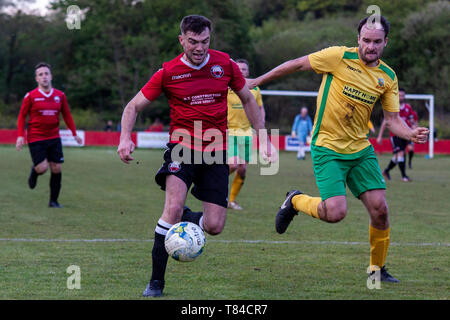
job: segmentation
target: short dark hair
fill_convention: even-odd
[[[400,91],[405,92],[407,91],[403,88],[401,86],[398,90],[400,93]]]
[[[190,31],[196,34],[200,34],[201,33],[207,28],[211,31],[212,31],[211,22],[209,19],[203,16],[199,15],[188,15],[190,16],[185,16],[182,20],[180,26],[181,33],[184,34],[189,31]]]
[[[42,67],[47,67],[50,71],[51,69],[51,65],[45,62],[39,62],[35,67],[35,73],[36,71],[36,70]]]
[[[238,59],[234,62],[239,63],[243,63],[247,65],[247,67],[249,67],[249,63],[246,59],[240,58]]]
[[[388,35],[390,30],[390,24],[384,16],[380,15],[380,22],[384,30],[385,34],[385,39]],[[362,28],[367,22],[368,20],[371,16],[367,17],[366,17],[361,20],[360,21],[358,25],[358,35],[360,35],[360,32]]]

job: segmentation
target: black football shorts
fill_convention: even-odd
[[[395,154],[401,151],[403,151],[405,150],[408,143],[408,140],[406,140],[397,136],[392,136],[391,138],[391,142],[394,155]]]
[[[172,157],[172,150],[178,144],[174,143],[168,143],[167,148],[164,153],[164,163],[158,171],[155,177],[156,182],[164,191],[165,189],[167,175],[174,175],[181,179],[186,184],[188,191],[193,183],[191,192],[195,197],[201,201],[213,203],[226,208],[228,203],[228,187],[229,167],[226,161],[226,150],[219,152],[217,160],[220,156],[220,160],[215,163],[205,162],[201,156],[204,156],[204,153],[186,148],[183,148],[181,155],[185,152],[191,153],[190,157],[190,161],[175,161]],[[215,157],[214,150],[211,156]],[[199,161],[193,161],[196,159],[202,159]]]
[[[60,138],[54,138],[56,139],[51,139],[38,141],[34,142],[28,144],[29,149],[32,159],[34,165],[37,165],[46,159],[50,162],[59,163],[63,163],[64,159],[61,140]]]

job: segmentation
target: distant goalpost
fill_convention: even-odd
[[[429,128],[430,132],[429,136],[428,153],[428,158],[431,159],[434,157],[434,95],[426,94],[406,94],[405,99],[421,100],[425,100],[425,105],[429,113]],[[305,91],[271,90],[261,90],[261,95],[282,96],[287,96],[310,97],[317,97],[319,92],[313,91]]]

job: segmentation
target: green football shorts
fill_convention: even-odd
[[[239,136],[229,135],[228,144],[228,158],[237,157],[242,160],[246,161],[248,164],[251,160],[252,156],[252,144],[253,136]]]
[[[383,177],[372,144],[366,148],[354,154],[340,154],[327,148],[318,146],[312,146],[312,156],[314,172],[317,184],[322,200],[335,196],[346,195],[346,184],[355,197],[359,198],[360,195],[366,191],[377,189],[386,189],[385,181]]]

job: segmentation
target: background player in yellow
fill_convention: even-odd
[[[228,103],[228,135],[229,142],[228,153],[228,162],[230,170],[230,175],[236,172],[232,183],[229,197],[228,208],[236,210],[242,210],[242,207],[236,202],[236,198],[242,188],[246,175],[247,164],[250,162],[252,153],[252,128],[244,110],[242,103],[237,94],[229,88],[227,97]],[[255,98],[257,104],[261,109],[263,120],[265,119],[265,113],[261,93],[259,87],[254,87],[251,91]],[[236,62],[245,78],[249,77],[249,64],[247,60],[243,59],[237,59]]]
[[[346,184],[356,197],[361,200],[369,213],[370,221],[369,229],[370,255],[370,279],[379,274],[381,281],[399,282],[385,270],[385,262],[389,245],[390,224],[385,192],[385,183],[374,150],[367,137],[369,119],[375,102],[380,98],[388,128],[397,135],[417,143],[426,143],[429,129],[421,128],[410,129],[399,116],[398,82],[394,71],[380,59],[388,42],[389,24],[383,16],[371,16],[361,20],[358,26],[358,47],[332,47],[286,62],[257,78],[247,80],[250,87],[263,84],[278,78],[295,72],[312,70],[323,75],[317,102],[317,108],[311,143],[311,150],[316,181],[321,197],[311,197],[298,190],[289,191],[276,217],[276,229],[278,233],[284,233],[295,215],[300,211],[315,218],[332,223],[341,221],[347,215]]]

